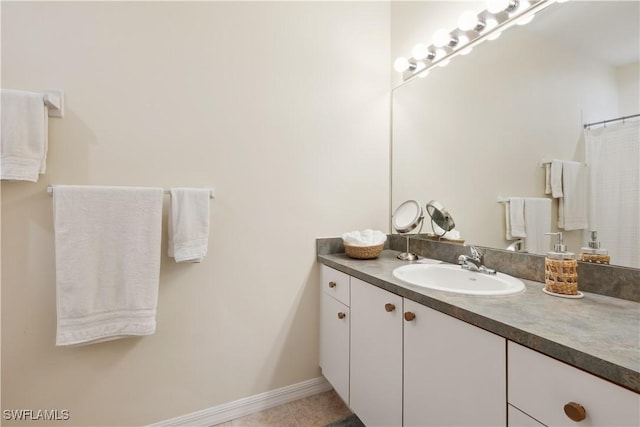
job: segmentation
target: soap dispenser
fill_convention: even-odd
[[[597,239],[597,233],[595,230],[591,232],[591,239],[588,243],[588,247],[584,247],[582,248],[580,257],[581,261],[602,264],[610,264],[610,257],[606,249],[600,248],[600,243]]]
[[[565,295],[578,295],[578,286],[577,263],[574,253],[568,252],[566,246],[563,241],[563,236],[561,232],[555,233],[544,233],[548,235],[557,235],[557,240],[552,251],[547,252],[545,259],[545,290],[550,293]]]

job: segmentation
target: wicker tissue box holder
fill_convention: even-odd
[[[578,290],[577,260],[573,259],[557,260],[551,259],[545,259],[545,288],[547,291],[559,294],[572,295],[578,295]]]

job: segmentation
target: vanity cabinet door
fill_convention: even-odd
[[[509,404],[508,407],[508,426],[511,427],[545,427],[545,426],[513,406]]]
[[[632,426],[636,427],[640,425],[640,394],[633,392],[513,342],[508,342],[508,377],[509,403],[548,426],[600,426],[604,427],[619,426]],[[569,416],[565,411],[565,406],[568,406]],[[574,417],[576,421],[571,420],[570,415]]]
[[[351,282],[351,342],[350,407],[367,427],[383,426],[388,427],[402,426],[402,298],[396,295],[352,277]]]
[[[404,299],[405,320],[404,325],[404,426],[420,427],[433,426],[506,426],[506,340],[498,336],[412,301]]]
[[[350,312],[348,307],[325,292],[321,292],[320,305],[320,365],[322,373],[345,403],[349,404],[349,350],[350,328]]]

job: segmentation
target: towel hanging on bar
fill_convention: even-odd
[[[5,180],[15,180],[37,182],[40,175],[46,173],[46,165],[48,145],[48,110],[43,103],[43,94],[39,92],[32,92],[17,90],[1,89],[1,112],[2,132],[0,136],[1,147],[0,152],[0,179]]]

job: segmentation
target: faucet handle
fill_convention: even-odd
[[[483,252],[479,249],[476,247],[472,245],[469,245],[470,253],[471,251],[471,256],[475,259],[482,260],[483,258]]]

